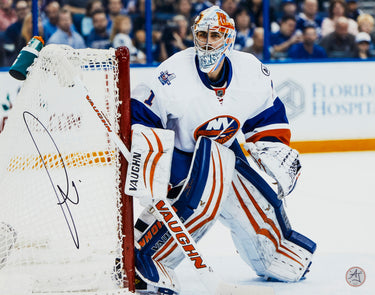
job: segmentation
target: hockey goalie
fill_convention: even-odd
[[[217,220],[229,228],[235,245],[241,257],[257,274],[265,279],[286,282],[297,282],[304,278],[309,269],[316,244],[306,237],[292,230],[283,208],[283,200],[294,188],[301,169],[298,152],[289,147],[291,134],[284,106],[275,92],[269,70],[252,55],[232,50],[235,38],[234,21],[216,5],[203,11],[196,19],[192,28],[195,48],[189,48],[174,55],[158,66],[147,83],[140,84],[132,92],[131,106],[133,127],[139,129],[138,135],[151,129],[155,134],[155,144],[144,135],[144,144],[151,150],[163,142],[157,140],[156,129],[173,130],[174,140],[172,150],[167,199],[186,228],[196,242],[202,238]],[[136,250],[136,290],[149,294],[179,294],[179,284],[174,270],[185,257],[163,221],[154,213],[149,194],[145,193],[140,200],[146,207],[135,223]],[[236,138],[241,131],[245,136],[246,142],[244,146],[258,166],[274,179],[278,186],[275,190],[251,167]],[[145,160],[139,161],[133,156],[134,182],[130,184],[135,188],[144,165],[150,165],[144,151]]]

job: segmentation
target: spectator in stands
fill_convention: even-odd
[[[21,31],[23,24],[23,22],[27,14],[30,13],[30,8],[27,2],[23,0],[16,1],[15,8],[17,17],[17,21],[9,26],[6,30],[4,34],[4,47],[6,59],[6,66],[10,66],[13,62],[22,48],[23,46],[21,35]]]
[[[356,51],[354,57],[356,57],[362,59],[367,59],[375,56],[370,52],[370,48],[371,38],[369,34],[365,32],[360,32],[356,35],[355,39],[357,47],[356,46]]]
[[[58,20],[58,28],[54,34],[48,40],[47,44],[63,44],[68,45],[75,49],[85,48],[86,46],[83,37],[77,32],[72,29],[72,13],[68,10],[63,8],[59,11]]]
[[[189,29],[193,23],[192,5],[191,0],[179,0],[176,2],[175,13],[177,15],[183,15],[188,23]]]
[[[82,18],[81,25],[81,34],[86,41],[88,39],[87,38],[93,28],[93,24],[92,17],[94,11],[104,9],[101,0],[91,0],[87,3],[85,16]]]
[[[257,27],[254,29],[253,36],[253,44],[249,47],[244,48],[243,50],[244,52],[248,52],[252,54],[261,60],[263,59],[264,41],[264,31],[263,27]]]
[[[82,20],[86,13],[86,8],[90,0],[62,0],[64,5],[63,6],[64,9],[66,9],[71,12],[72,22],[77,31],[77,32],[81,33],[81,26]]]
[[[276,19],[272,20],[273,19],[270,19],[271,25],[271,32],[274,33],[280,30],[280,26],[282,18],[285,16],[291,16],[295,18],[297,18],[297,7],[296,0],[281,0],[281,2],[276,2],[275,4],[277,8],[276,11]]]
[[[136,5],[138,0],[125,0],[123,1],[124,9],[125,13],[129,15],[132,15],[136,13],[137,9]]]
[[[137,3],[137,12],[136,17],[133,17],[133,31],[135,32],[139,30],[144,30],[144,32],[146,27],[145,10],[145,0],[138,0]],[[166,21],[164,19],[160,19],[155,16],[157,15],[155,12],[156,7],[154,1],[151,1],[151,5],[152,19],[153,30],[160,32],[165,24]]]
[[[322,18],[319,16],[318,11],[318,1],[316,0],[304,0],[303,4],[302,5],[302,10],[303,11],[298,14],[297,19],[296,29],[301,31],[302,32],[305,26],[315,26],[318,37],[319,39],[321,36],[321,30]]]
[[[47,42],[50,37],[54,33],[56,32],[57,28],[59,11],[60,9],[60,4],[56,1],[51,1],[46,5],[45,10],[45,16],[46,16],[43,21],[44,36],[44,40]]]
[[[110,47],[110,35],[108,29],[108,20],[106,14],[104,10],[95,10],[92,16],[93,24],[93,28],[88,37],[87,38],[87,46],[91,48],[100,49],[109,49]]]
[[[206,9],[212,6],[213,5],[210,1],[206,0],[197,0],[192,3],[192,15],[195,16],[199,15],[199,13],[205,9]]]
[[[133,45],[132,40],[129,35],[132,29],[131,18],[126,15],[120,15],[115,18],[113,22],[110,40],[113,47],[117,48],[121,46],[125,46],[128,47],[130,54],[130,63],[140,63],[144,64],[146,61],[146,57],[144,53],[140,50],[139,50]]]
[[[297,15],[297,5],[295,1],[296,0],[282,0],[281,5],[281,16],[280,20],[283,16],[291,16],[296,17]]]
[[[175,7],[176,1],[174,0],[156,0],[154,1],[155,7],[155,12],[158,14],[164,14],[166,18],[167,16],[168,18],[171,17],[174,13],[175,15]]]
[[[5,31],[9,26],[17,21],[17,17],[16,12],[12,6],[14,1],[10,0],[0,0],[0,33],[5,32]]]
[[[246,8],[241,6],[239,6],[235,14],[234,19],[236,26],[236,39],[234,45],[234,49],[242,51],[245,47],[248,47],[252,45],[253,41],[252,37],[253,33],[253,29],[251,25],[251,19],[249,14]]]
[[[126,35],[130,37],[130,33],[132,32],[132,21],[130,16],[126,15],[118,15],[114,20],[111,32],[111,36],[110,38],[112,43],[113,39],[114,40],[117,35],[122,34]],[[122,45],[114,45],[116,48]]]
[[[133,39],[135,47],[145,53],[147,52],[146,47],[146,31],[145,33],[146,28],[145,23],[146,25],[145,12],[145,0],[137,0],[137,16],[133,18],[133,30],[134,34]],[[151,47],[152,55],[152,61],[159,62],[160,60],[160,42],[163,28],[165,24],[165,20],[156,18],[155,8],[156,8],[154,1],[151,1],[152,19],[152,49]]]
[[[114,48],[117,48],[121,46],[126,46],[128,47],[125,43],[127,44],[132,41],[129,35],[132,30],[132,22],[130,16],[126,15],[117,15],[119,16],[115,17],[113,23],[111,31],[110,39],[111,43]]]
[[[173,18],[173,22],[168,24],[163,32],[161,40],[160,48],[161,52],[160,51],[161,56],[160,57],[161,61],[163,61],[174,54],[189,47],[193,47],[194,45],[193,40],[189,36],[189,29],[188,22],[183,15],[177,15]]]
[[[33,19],[33,15],[30,13],[25,17],[21,30],[21,45],[22,45],[21,49],[32,39],[33,35],[33,22],[32,24]],[[38,27],[39,37],[40,35],[43,39],[44,37],[44,30],[41,19],[40,17],[38,20]]]
[[[221,3],[221,9],[225,11],[231,18],[234,18],[235,12],[236,12],[240,1],[238,0],[222,0]]]
[[[65,9],[71,12],[72,16],[76,14],[83,15],[86,13],[86,7],[89,1],[90,0],[60,0],[62,1],[61,4],[63,7]]]
[[[320,41],[320,45],[324,48],[328,56],[332,58],[349,58],[354,56],[356,47],[355,38],[353,34],[349,33],[349,19],[343,16],[337,19],[335,23],[335,31],[331,33],[326,36]]]
[[[270,38],[271,54],[272,59],[283,59],[287,57],[287,54],[290,47],[292,45],[299,42],[302,42],[302,35],[300,32],[296,32],[296,19],[292,16],[284,16],[281,21],[280,25],[280,29],[277,33],[272,33]]]
[[[150,62],[160,62],[160,48],[161,38],[162,34],[158,31],[154,30],[152,33],[152,38],[151,57],[152,61]],[[147,53],[146,46],[146,34],[144,30],[136,30],[134,36],[134,44],[139,51],[140,49],[143,53]]]
[[[359,16],[357,20],[359,33],[360,32],[365,32],[369,34],[371,38],[370,47],[369,49],[371,53],[371,55],[375,55],[375,38],[374,23],[375,23],[374,19],[370,14],[366,14],[364,13]]]
[[[329,13],[328,17],[325,17],[322,22],[322,32],[321,32],[323,37],[326,36],[334,31],[335,29],[336,20],[342,16],[346,16],[347,12],[347,8],[345,0],[331,0],[329,8]],[[350,19],[348,21],[348,30],[350,34],[356,35],[358,32],[358,26],[357,24],[354,20]]]
[[[352,19],[355,21],[357,21],[358,16],[362,14],[363,12],[358,8],[358,4],[357,0],[346,0],[347,4],[347,17]]]
[[[146,53],[147,49],[146,48],[146,34],[145,30],[138,30],[134,32],[134,44],[136,47],[138,49],[145,53]],[[155,56],[153,56],[153,61],[159,61],[159,55]],[[161,39],[161,36],[160,37]]]
[[[372,34],[374,34],[374,28],[375,20],[373,16],[369,14],[362,14],[357,18],[358,28],[359,32],[365,32],[371,35]]]
[[[13,56],[13,60],[8,60],[8,65],[10,65],[14,62],[15,58],[23,47],[32,39],[33,35],[32,15],[30,12],[24,19],[22,24],[21,31],[19,38],[17,41],[16,50],[16,54],[17,55]],[[39,17],[38,26],[39,35],[43,38],[43,28],[42,23],[40,18]]]
[[[247,8],[250,14],[251,19],[253,23],[254,27],[263,27],[263,15],[262,0],[243,0],[240,5],[241,5]],[[270,13],[271,21],[273,21],[274,20],[273,15],[273,10],[271,6],[270,8]]]
[[[325,52],[324,48],[316,44],[317,38],[318,38],[315,26],[311,25],[308,25],[303,28],[303,41],[295,44],[291,46],[288,52],[288,57],[295,59],[307,59],[322,58],[326,58],[327,56],[326,52]]]
[[[125,12],[122,1],[120,0],[109,0],[108,3],[108,29],[111,30],[113,19],[119,15],[125,14]]]
[[[175,14],[176,16],[176,1],[174,0],[154,0],[152,2],[155,7],[155,9],[153,17],[159,21],[157,22],[162,22],[166,23],[167,21],[172,19]]]

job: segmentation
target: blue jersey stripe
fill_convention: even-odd
[[[287,119],[285,107],[281,100],[277,97],[274,101],[273,105],[254,117],[246,121],[243,126],[242,130],[244,134],[251,132],[258,128],[274,124],[279,124],[284,123],[288,124],[288,119]]]
[[[131,124],[141,124],[145,126],[159,128],[164,128],[161,119],[141,102],[135,99],[131,99]]]

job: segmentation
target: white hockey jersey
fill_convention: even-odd
[[[273,141],[277,140],[289,144],[290,132],[284,106],[275,93],[268,69],[257,59],[252,54],[236,51],[232,52],[228,60],[229,69],[226,86],[215,89],[211,86],[205,74],[200,71],[195,56],[195,48],[189,48],[174,55],[158,66],[147,84],[140,84],[132,92],[132,124],[143,124],[148,126],[171,129],[175,131],[175,147],[181,151],[193,152],[198,136],[207,136],[227,146],[231,145],[238,134],[242,130],[247,141],[256,141],[265,137]]]

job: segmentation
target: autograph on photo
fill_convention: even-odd
[[[74,182],[75,181],[71,181],[71,185],[73,189],[73,199],[70,195],[70,183],[69,178],[66,167],[58,147],[55,142],[50,133],[40,120],[31,113],[27,111],[23,111],[23,117],[26,127],[37,150],[40,158],[46,171],[52,187],[58,200],[57,204],[61,209],[63,214],[71,236],[75,245],[78,250],[79,248],[79,239],[77,230],[76,225],[69,205],[79,205],[79,196],[77,188]],[[50,173],[48,169],[42,154],[39,147],[26,119],[28,117],[36,121],[46,132],[51,142],[54,146],[61,162],[65,174],[66,186],[66,190],[63,189],[59,184],[55,185],[53,178]]]

